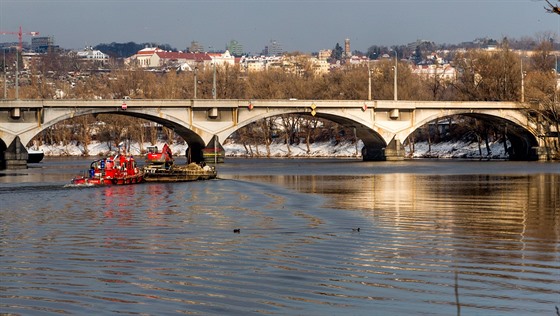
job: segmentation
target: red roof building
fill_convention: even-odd
[[[165,51],[158,48],[146,48],[141,50],[136,54],[130,57],[127,61],[128,65],[144,68],[157,68],[172,67],[190,71],[196,67],[202,69],[207,66],[211,66],[214,61],[218,65],[233,65],[240,61],[238,60],[227,51],[223,53],[190,53]]]

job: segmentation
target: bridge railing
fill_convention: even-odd
[[[460,108],[485,109],[522,109],[527,108],[525,104],[517,102],[483,101],[441,101],[375,100],[371,101],[363,100],[311,100],[289,99],[252,100],[244,99],[129,99],[89,100],[78,99],[36,100],[23,100],[0,100],[0,108],[8,109],[13,108],[66,108],[87,107],[108,108],[113,107],[120,108],[125,104],[127,108],[144,107],[153,107],[171,108],[175,107],[208,108],[251,108],[255,107],[284,108],[288,107],[298,108],[305,107],[328,108],[363,108],[365,104],[367,108],[392,109],[434,109],[451,108],[456,109]]]

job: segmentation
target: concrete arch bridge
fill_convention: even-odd
[[[43,130],[66,119],[83,115],[100,113],[126,115],[147,119],[172,129],[188,143],[193,160],[202,160],[202,150],[215,135],[222,141],[241,127],[263,118],[285,114],[306,114],[330,120],[347,127],[355,128],[357,136],[365,143],[362,151],[364,160],[397,160],[404,159],[403,141],[418,128],[431,121],[454,115],[465,115],[507,126],[507,135],[512,145],[510,158],[528,160],[545,159],[543,134],[529,115],[524,104],[513,102],[469,102],[403,101],[376,100],[372,101],[350,100],[223,100],[204,99],[161,100],[0,100],[0,157],[7,168],[26,167],[27,152],[25,148],[32,138]]]

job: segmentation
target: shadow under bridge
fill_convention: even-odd
[[[126,112],[115,112],[115,114],[131,116],[143,119],[160,124],[161,125],[172,130],[188,144],[188,147],[185,154],[188,162],[194,162],[199,163],[204,161],[203,150],[206,145],[203,139],[194,131],[185,126],[183,122],[176,122],[163,118],[147,114],[130,111]]]
[[[380,134],[371,128],[359,123],[354,120],[340,116],[324,113],[317,113],[316,116],[317,117],[331,121],[341,125],[345,127],[354,129],[357,138],[363,142],[362,155],[364,161],[375,161],[386,160],[386,152],[387,143]]]

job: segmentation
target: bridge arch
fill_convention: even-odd
[[[518,111],[503,110],[498,112],[501,115],[496,115],[496,111],[468,111],[462,110],[449,110],[422,114],[421,110],[417,112],[416,122],[408,129],[399,133],[402,140],[406,139],[419,128],[435,120],[445,119],[454,116],[465,116],[474,118],[495,124],[504,126],[504,132],[511,145],[508,153],[511,160],[531,160],[536,159],[533,148],[539,146],[539,142],[536,130],[527,124],[527,117]]]
[[[192,160],[198,162],[202,161],[202,149],[206,146],[203,138],[194,130],[189,129],[181,119],[168,114],[156,111],[143,109],[120,110],[113,108],[90,108],[88,109],[80,109],[67,113],[63,113],[59,115],[52,115],[52,117],[44,119],[43,123],[32,128],[21,134],[20,137],[22,144],[28,144],[31,139],[47,128],[68,119],[91,114],[109,114],[129,116],[133,117],[140,118],[160,124],[165,127],[172,129],[173,131],[187,142]]]
[[[384,138],[376,131],[372,128],[367,126],[367,122],[361,121],[352,115],[347,114],[345,117],[338,112],[323,109],[316,112],[315,117],[334,122],[348,128],[354,128],[356,133],[356,137],[362,141],[365,147],[361,152],[373,157],[376,154],[378,160],[382,159],[383,151],[387,144]],[[241,115],[240,120],[237,124],[220,132],[217,137],[224,140],[240,129],[250,124],[266,118],[289,114],[294,114],[311,116],[310,108],[302,108],[298,109],[271,109],[265,112],[263,111],[256,115],[245,116]],[[363,151],[367,149],[368,153]]]

